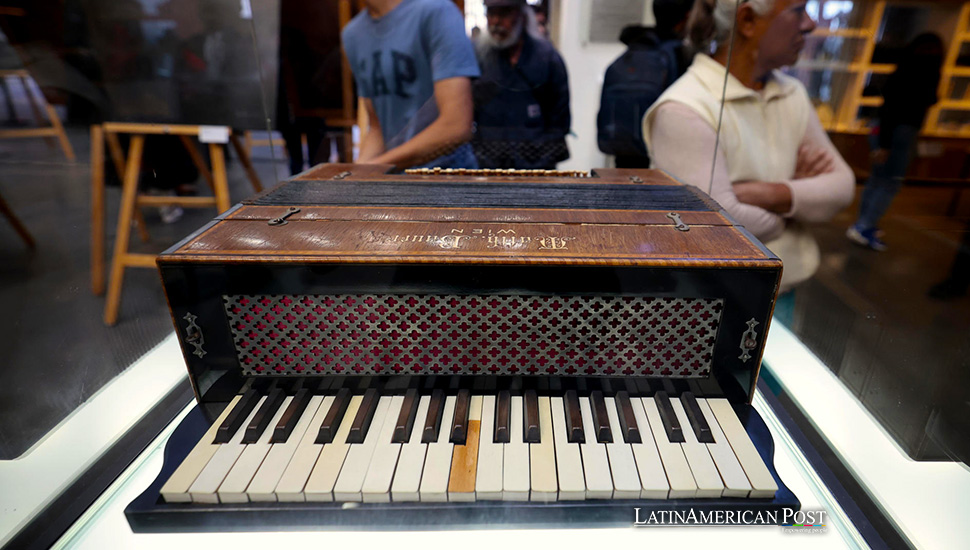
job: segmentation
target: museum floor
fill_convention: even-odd
[[[955,192],[950,188],[906,187],[896,201],[885,224],[889,252],[879,253],[858,248],[843,237],[853,215],[847,210],[830,223],[813,227],[823,248],[823,265],[815,279],[797,290],[790,322],[795,333],[835,372],[910,456],[921,459],[942,459],[955,455],[966,461],[964,441],[968,440],[970,345],[970,297],[939,300],[927,296],[927,290],[946,276],[970,218],[970,192],[964,193],[952,217],[946,213]],[[23,454],[71,412],[172,330],[158,275],[150,269],[130,269],[126,274],[118,325],[109,329],[101,323],[104,299],[90,292],[90,192],[87,131],[76,127],[69,133],[80,160],[70,163],[39,139],[0,142],[0,192],[37,240],[37,251],[29,252],[5,220],[0,220],[0,300],[5,314],[0,319],[0,459],[13,459]],[[211,209],[188,211],[177,223],[163,224],[156,209],[144,209],[152,242],[131,241],[135,250],[159,252],[212,217]],[[236,202],[253,192],[238,162],[229,163],[231,199]],[[265,185],[275,181],[268,147],[255,150],[253,159]],[[107,218],[109,252],[120,191],[109,186]],[[286,164],[278,160],[276,169],[283,178]]]

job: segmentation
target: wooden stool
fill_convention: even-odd
[[[73,162],[75,158],[75,153],[66,135],[64,128],[56,111],[42,96],[39,101],[45,109],[50,126],[42,126],[33,128],[11,129],[0,129],[0,139],[9,138],[42,137],[47,138],[56,137],[67,159]],[[0,70],[0,79],[4,80],[10,77],[19,78],[29,101],[34,117],[39,125],[44,124],[44,118],[37,100],[31,90],[29,84],[30,77],[28,71],[21,69],[16,70]]]
[[[36,246],[33,238],[27,229],[15,214],[0,194],[0,213],[9,220],[14,229],[29,248],[33,250]]]
[[[193,208],[214,206],[220,213],[230,208],[230,202],[224,154],[220,143],[208,143],[212,169],[208,168],[190,138],[200,135],[200,126],[126,123],[107,123],[91,126],[92,226],[92,291],[100,295],[104,290],[104,142],[108,143],[110,155],[115,168],[122,176],[122,194],[104,317],[105,325],[114,325],[117,319],[125,267],[155,267],[155,255],[129,253],[128,246],[132,222],[136,220],[143,239],[148,240],[144,222],[140,217],[139,207],[174,205]],[[138,193],[138,183],[146,134],[161,135],[177,135],[186,147],[193,162],[213,191],[213,197],[174,197],[142,195]],[[256,192],[262,191],[262,185],[239,139],[230,132],[228,138],[236,152]],[[131,136],[128,155],[125,160],[118,139],[119,133]]]

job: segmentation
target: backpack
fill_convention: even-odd
[[[642,135],[642,119],[649,108],[678,76],[676,49],[678,42],[670,40],[653,47],[629,49],[609,66],[605,74],[601,97],[600,109],[597,118],[598,136],[598,147],[604,153],[617,156],[646,156],[647,152]]]

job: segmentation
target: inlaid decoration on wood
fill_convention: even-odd
[[[337,295],[241,295],[223,296],[239,361],[245,375],[356,374],[427,374],[642,375],[678,378],[704,378],[710,374],[712,356],[724,304],[722,299],[586,296],[367,294]]]

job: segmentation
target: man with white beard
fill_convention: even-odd
[[[570,129],[569,91],[566,69],[561,57],[551,44],[538,34],[534,13],[524,0],[485,0],[488,26],[475,47],[482,75],[474,85],[475,117],[475,133],[472,143],[480,168],[554,169],[557,163],[570,157],[564,138]]]

